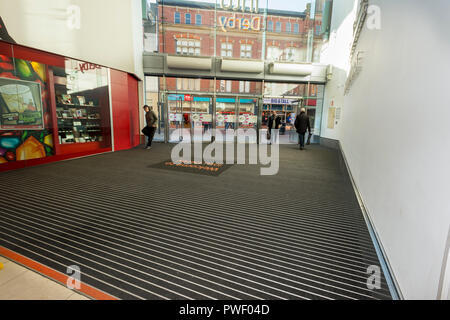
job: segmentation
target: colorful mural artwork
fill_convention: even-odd
[[[11,161],[20,161],[41,158],[54,155],[53,144],[53,140],[51,132],[45,130],[43,131],[20,131],[1,133],[0,131],[0,165]]]
[[[14,161],[21,161],[41,158],[54,155],[54,145],[51,127],[51,116],[49,108],[49,96],[47,80],[47,69],[46,65],[36,62],[19,59],[13,59],[4,55],[0,55],[0,77],[3,78],[28,81],[40,84],[40,101],[35,101],[33,110],[30,109],[26,111],[37,113],[36,105],[41,107],[43,126],[41,125],[44,129],[34,130],[29,129],[17,130],[0,130],[0,165]],[[11,112],[7,108],[7,104],[0,104],[0,114]]]

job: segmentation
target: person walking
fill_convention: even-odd
[[[268,120],[268,133],[270,137],[269,145],[276,142],[278,130],[280,126],[281,120],[281,119],[274,110]]]
[[[299,138],[300,150],[304,150],[305,142],[305,134],[308,129],[309,135],[311,135],[311,130],[309,117],[306,113],[306,112],[305,108],[301,108],[300,114],[297,115],[294,125],[299,135]]]
[[[157,117],[153,110],[153,107],[146,105],[143,107],[145,112],[146,126],[143,131],[146,136],[147,136],[148,140],[147,144],[145,148],[146,149],[150,149],[151,147],[152,141],[156,130],[156,126],[158,118]]]

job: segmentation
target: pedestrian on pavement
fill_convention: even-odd
[[[270,138],[269,144],[275,143],[278,135],[278,131],[280,126],[281,120],[280,115],[279,117],[275,111],[272,111],[272,115],[269,117],[268,122],[268,135]]]

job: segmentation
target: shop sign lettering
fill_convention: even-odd
[[[87,63],[79,63],[77,70],[81,71],[83,74],[84,72],[85,71],[99,69],[102,67],[96,64],[89,63],[85,62]]]
[[[246,18],[236,18],[236,14],[231,17],[227,17],[223,16],[218,17],[218,23],[221,28],[225,33],[229,29],[247,30],[260,31],[261,29],[261,17],[253,17],[252,19]]]

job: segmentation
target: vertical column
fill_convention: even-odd
[[[50,108],[52,121],[53,141],[54,145],[55,155],[59,155],[60,153],[60,148],[58,128],[58,121],[56,111],[56,97],[54,85],[54,77],[53,70],[47,66],[48,84],[49,91],[50,95],[49,99],[50,101]]]

